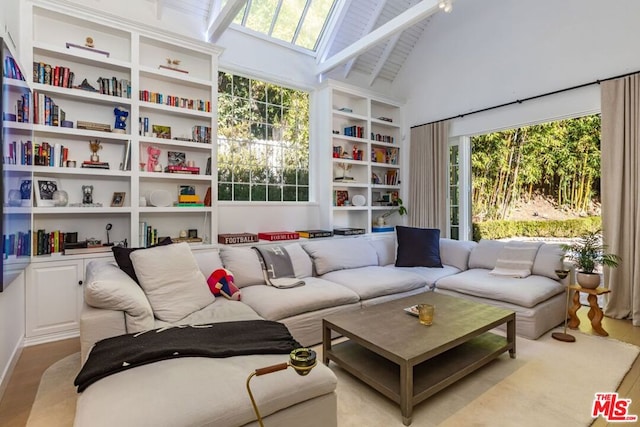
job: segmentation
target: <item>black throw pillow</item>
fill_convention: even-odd
[[[112,249],[114,257],[120,269],[129,275],[135,282],[139,284],[132,262],[130,258],[130,254],[135,251],[140,250],[152,248],[154,247],[168,245],[172,243],[171,237],[167,237],[158,243],[158,244],[150,246],[146,248],[137,248],[113,247]]]
[[[442,268],[439,246],[440,234],[440,229],[429,229],[399,226],[396,226],[397,241],[398,245],[395,266],[400,267],[415,267],[417,266]]]

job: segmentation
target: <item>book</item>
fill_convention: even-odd
[[[249,233],[228,233],[224,234],[218,234],[218,243],[223,244],[234,244],[251,243],[258,242],[259,239],[257,234]]]
[[[175,203],[174,206],[177,207],[203,207],[206,205],[202,202],[186,202],[184,203]]]
[[[278,231],[274,232],[258,232],[258,238],[262,240],[275,241],[288,240],[292,240],[299,239],[299,233],[295,232],[285,231]]]
[[[84,254],[91,253],[112,252],[112,246],[94,246],[90,247],[68,248],[64,248],[64,255]]]
[[[83,168],[105,169],[109,169],[110,167],[108,162],[98,162],[84,161],[81,166]]]
[[[295,231],[299,234],[300,237],[304,238],[313,239],[311,238],[331,237],[333,236],[333,232],[329,230],[297,230],[299,231]]]
[[[393,226],[381,226],[373,225],[372,228],[372,232],[391,232],[395,230],[395,227]]]
[[[177,173],[194,174],[198,175],[201,168],[197,167],[184,166],[176,165],[170,165],[166,167],[165,168],[165,172],[170,173]]]
[[[204,239],[197,237],[174,237],[176,238],[171,238],[172,242],[175,243],[186,242],[191,244],[198,243],[202,243]],[[162,240],[164,239],[160,239],[158,240]]]
[[[335,235],[352,235],[365,234],[366,230],[363,228],[356,228],[346,227],[344,228],[334,228],[333,231]]]

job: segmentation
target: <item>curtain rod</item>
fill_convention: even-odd
[[[411,129],[418,127],[436,123],[453,119],[459,118],[504,107],[516,104],[520,104],[524,102],[560,93],[585,87],[607,81],[629,76],[635,74],[640,73],[640,71],[635,71],[603,79],[596,80],[588,83],[581,84],[574,86],[541,94],[493,106],[461,114],[455,115],[450,117],[412,126]]]

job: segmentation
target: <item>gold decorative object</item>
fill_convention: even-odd
[[[102,149],[101,143],[100,141],[96,139],[97,140],[90,140],[89,142],[91,153],[92,153],[90,159],[91,162],[99,162],[99,157],[97,153],[98,151]]]
[[[299,375],[306,376],[317,364],[317,356],[314,350],[307,348],[300,348],[293,350],[290,354],[290,361],[266,367],[257,369],[251,373],[247,379],[246,384],[247,391],[249,396],[260,427],[264,427],[261,415],[250,388],[250,380],[255,376],[259,376],[287,369],[288,367],[292,367]]]
[[[94,41],[92,37],[86,37],[85,44],[85,46],[90,48],[94,48]]]

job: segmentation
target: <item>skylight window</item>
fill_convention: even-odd
[[[326,27],[329,18],[335,7],[337,0],[248,0],[246,4],[237,15],[233,22],[246,28],[306,49],[315,51]]]

